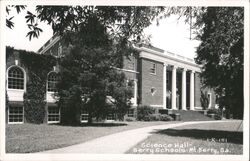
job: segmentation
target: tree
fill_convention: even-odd
[[[93,117],[103,118],[112,107],[121,119],[130,106],[130,99],[132,95],[131,86],[126,83],[124,74],[117,71],[115,68],[121,68],[124,56],[134,53],[133,45],[144,41],[143,33],[143,29],[151,24],[151,21],[157,17],[160,13],[164,11],[164,7],[123,6],[36,6],[35,14],[28,10],[25,17],[27,25],[30,30],[27,34],[30,40],[35,37],[38,37],[42,29],[38,28],[40,20],[52,26],[54,33],[59,35],[67,48],[67,52],[63,53],[64,57],[59,60],[60,72],[60,80],[58,86],[58,93],[56,94],[59,98],[58,102],[61,107],[64,114],[62,120],[69,123],[78,123],[79,114],[80,108],[85,108],[89,114],[89,118],[88,122],[91,123]],[[5,11],[9,14],[11,10],[16,10],[18,13],[26,9],[26,6],[7,6]],[[12,17],[6,18],[6,25],[10,28],[15,27],[12,21]]]
[[[233,113],[236,118],[243,118],[243,57],[244,23],[244,8],[236,7],[210,7],[202,16],[202,20],[204,23],[203,34],[200,35],[201,43],[197,50],[196,62],[203,65],[203,71],[201,75],[205,84],[210,87],[214,88],[215,92],[219,95],[219,104],[221,108],[225,107],[228,112]]]
[[[59,88],[58,94],[59,98],[59,105],[63,105],[63,118],[63,122],[75,124],[79,122],[81,108],[88,112],[89,116],[88,123],[92,123],[92,118],[95,117],[98,119],[102,119],[106,117],[111,111],[123,116],[130,107],[130,99],[132,96],[132,92],[130,87],[126,86],[125,75],[110,67],[108,63],[111,60],[107,60],[105,53],[105,50],[97,49],[92,50],[88,49],[78,48],[71,51],[69,55],[65,56],[60,64],[61,64],[60,72],[61,80],[58,86]],[[103,63],[107,62],[107,65]],[[81,60],[78,58],[81,57]],[[71,64],[74,62],[74,65]]]
[[[196,38],[202,42],[197,49],[197,55],[195,59],[196,63],[202,65],[202,74],[201,72],[202,83],[207,87],[213,88],[218,96],[219,107],[221,108],[225,107],[228,113],[232,113],[237,118],[243,118],[243,69],[244,25],[244,7],[180,7],[178,8],[169,8],[168,13],[178,14],[186,17],[186,22],[191,22],[191,18],[195,19],[195,22],[190,24],[191,28],[195,30]]]
[[[131,88],[126,85],[125,76],[124,74],[116,70],[115,67],[120,67],[120,55],[117,53],[119,45],[114,42],[108,33],[104,30],[104,26],[100,24],[96,17],[92,17],[87,21],[90,21],[80,28],[78,32],[74,32],[67,34],[63,37],[63,40],[70,39],[69,52],[62,55],[66,55],[59,61],[60,69],[60,77],[61,79],[58,86],[59,105],[63,106],[62,122],[74,124],[79,123],[81,108],[85,109],[89,115],[88,123],[91,123],[93,117],[100,118],[105,118],[111,110],[116,113],[118,113],[121,119],[130,106],[130,100],[132,96]]]

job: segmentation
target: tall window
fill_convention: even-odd
[[[132,96],[131,96],[133,99],[135,92],[134,94],[135,85],[134,80],[132,80],[128,79],[127,81],[127,85],[126,83],[127,87],[130,87],[132,91]]]
[[[21,106],[10,106],[8,112],[8,122],[11,123],[23,123],[24,113],[23,111],[23,107]]]
[[[130,117],[134,117],[134,109],[128,109],[127,116]]]
[[[48,106],[48,123],[59,123],[60,121],[60,110],[58,106]]]
[[[8,89],[24,89],[24,73],[19,67],[13,66],[15,67],[11,67],[8,72]]]
[[[135,70],[135,57],[134,56],[130,56],[128,60],[128,69],[131,70]]]
[[[110,112],[107,117],[107,120],[111,121],[115,120],[115,113],[111,112]]]
[[[83,108],[81,108],[81,119],[80,117],[82,123],[83,122],[87,122],[88,121],[88,117],[89,115],[87,111]]]
[[[56,72],[51,72],[50,74],[49,72],[48,79],[48,86],[47,91],[50,92],[56,92],[57,90],[56,86],[58,82],[58,77]]]
[[[150,74],[156,74],[156,64],[154,63],[152,63],[150,69]]]
[[[208,93],[207,98],[208,96],[209,108],[211,107],[211,103],[212,97],[211,93]]]
[[[217,104],[219,104],[219,97],[216,93],[215,97],[216,95],[215,102]]]
[[[170,73],[171,75],[170,71],[167,71],[166,78],[167,89],[170,90],[171,88],[171,83],[170,85],[171,81]]]

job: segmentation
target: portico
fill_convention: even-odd
[[[193,59],[188,58],[169,52],[152,48],[142,46],[137,49],[141,51],[139,57],[144,60],[150,62],[151,60],[158,64],[158,69],[161,73],[156,73],[156,75],[152,75],[152,73],[150,77],[142,77],[146,79],[150,79],[150,82],[157,81],[151,85],[152,87],[157,86],[156,91],[161,93],[160,94],[149,97],[149,95],[145,95],[142,99],[146,97],[155,102],[149,105],[156,107],[162,107],[163,109],[180,110],[178,109],[185,110],[194,110],[197,108],[201,108],[199,103],[200,97],[199,93],[200,91],[200,84],[198,76],[201,71],[201,67],[195,63]],[[147,85],[143,85],[144,88],[146,88],[149,86],[150,88],[149,82]],[[146,89],[143,89],[142,93],[147,92]],[[161,82],[162,80],[162,84],[160,85],[156,82]],[[162,100],[157,101],[157,97]],[[146,103],[151,101],[147,101],[143,101]],[[160,102],[162,102],[162,105],[160,105]],[[141,72],[145,73],[146,71]],[[158,102],[159,104],[155,104]]]
[[[194,83],[195,71],[191,70],[186,69],[188,68],[183,67],[179,67],[175,65],[169,65],[166,63],[164,63],[163,72],[163,109],[167,109],[178,110],[178,109],[187,110],[187,109],[194,110],[194,91],[195,93],[194,87]],[[181,75],[181,86],[177,87],[177,72],[182,74]],[[171,72],[171,82],[167,81],[167,72]],[[171,102],[171,107],[167,106],[167,100],[170,96]],[[187,91],[187,82],[189,82],[189,88]],[[171,91],[166,87],[170,85],[171,87]],[[187,95],[189,95],[189,99],[188,102],[190,103],[187,103]],[[188,73],[189,77],[186,77]],[[179,93],[178,95],[177,97],[177,93]]]

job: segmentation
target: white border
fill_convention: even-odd
[[[249,10],[250,4],[249,2],[245,5],[244,23],[245,27],[244,28],[244,113],[243,130],[244,130],[243,135],[243,156],[245,156],[245,158],[249,160],[249,114],[249,95],[249,83],[250,85],[249,76],[249,39],[250,35],[249,32],[250,28],[249,21],[250,12]]]
[[[9,4],[7,3],[14,4],[23,5],[34,4],[34,2],[38,5],[103,5],[101,6],[106,5],[127,6],[229,6],[243,6],[248,4],[248,0],[219,0],[221,1],[215,0],[191,0],[193,1],[185,0],[167,0],[169,1],[163,0],[157,0],[153,1],[151,0],[111,0],[107,1],[103,0],[87,0],[81,1],[83,0],[74,0],[70,1],[66,0],[48,0],[44,1],[28,0],[21,0],[23,1],[17,0],[1,0],[2,4]],[[5,12],[5,8],[3,7],[4,8],[4,12],[3,13]]]
[[[217,160],[219,156],[220,160],[249,160],[249,82],[249,23],[249,2],[246,0],[191,0],[193,1],[185,0],[158,0],[154,3],[150,0],[119,0],[121,1],[113,0],[106,1],[104,0],[85,0],[84,2],[79,0],[72,1],[62,0],[49,0],[43,1],[21,0],[11,0],[13,1],[2,0],[0,3],[0,21],[1,21],[0,25],[1,33],[4,33],[6,29],[5,22],[5,5],[9,3],[13,4],[26,5],[35,3],[43,5],[51,5],[55,4],[60,5],[75,5],[79,4],[94,5],[134,5],[138,6],[142,5],[147,6],[153,5],[172,6],[236,6],[245,6],[245,19],[244,26],[245,24],[244,47],[244,100],[244,142],[244,146],[243,155],[219,155],[221,156],[213,155],[160,155],[135,155],[129,154],[125,155],[111,154],[106,155],[106,154],[55,154],[5,154],[5,113],[4,108],[1,108],[0,117],[1,128],[0,131],[1,140],[0,153],[0,160],[15,160],[19,161],[24,160],[88,160],[139,160],[143,161],[156,160],[190,160]],[[0,107],[5,107],[5,78],[2,77],[0,81],[1,88],[0,92],[2,97],[0,100]],[[5,43],[0,43],[0,51],[1,55],[0,64],[5,65],[5,48]],[[1,76],[5,76],[6,68],[7,67],[3,66],[0,70]],[[1,34],[0,42],[5,42],[5,37]]]

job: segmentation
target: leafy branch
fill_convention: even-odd
[[[14,27],[14,23],[12,19],[15,17],[13,16],[9,17],[11,18],[7,17],[10,16],[10,13],[13,8],[16,12],[18,14],[27,7],[24,5],[12,5],[10,6],[6,6],[6,14],[7,12],[6,21],[6,26],[11,29]]]

